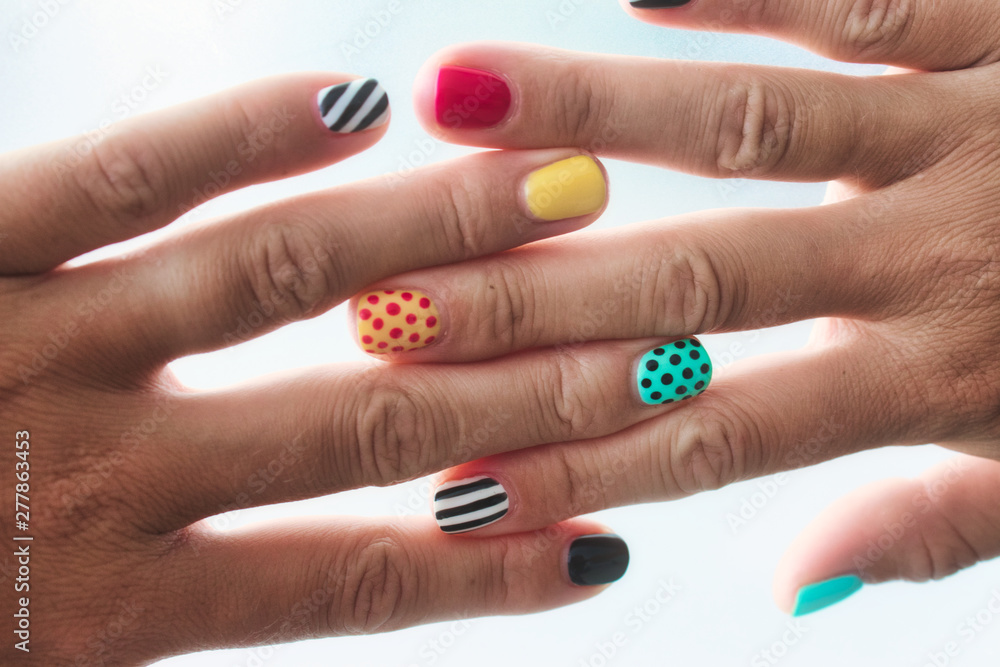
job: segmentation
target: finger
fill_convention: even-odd
[[[995,29],[996,5],[985,0],[977,0],[947,5],[929,0],[862,2],[847,0],[820,3],[814,2],[779,3],[762,0],[731,2],[720,0],[700,0],[688,3],[684,0],[641,0],[634,2],[622,1],[622,6],[633,16],[643,21],[673,28],[770,35],[804,47],[825,56],[844,61],[886,64],[925,70],[960,69],[995,62],[1000,56],[1000,40]]]
[[[797,181],[825,181],[847,176],[878,185],[900,176],[901,166],[928,163],[946,144],[940,128],[949,126],[947,101],[968,93],[972,80],[954,81],[925,74],[865,79],[812,71],[729,64],[688,62],[584,54],[520,45],[476,44],[452,47],[433,56],[421,69],[414,87],[417,116],[430,133],[450,142],[500,148],[580,146],[600,155],[663,166],[712,177],[736,176]],[[975,79],[985,86],[992,73],[981,72]],[[948,135],[969,129],[950,127]]]
[[[893,379],[878,377],[873,362],[883,351],[861,350],[845,340],[830,348],[808,348],[789,355],[765,355],[717,371],[709,391],[695,401],[684,402],[669,413],[655,416],[619,433],[580,442],[560,443],[498,455],[443,472],[439,484],[479,477],[498,479],[508,496],[509,510],[504,520],[477,530],[477,536],[532,530],[563,519],[611,507],[681,498],[742,480],[814,464],[884,443],[911,443],[921,436],[904,430],[920,422],[915,413],[881,398]]]
[[[40,273],[84,252],[157,229],[211,198],[248,185],[303,173],[345,158],[369,147],[383,135],[388,114],[387,107],[363,127],[352,118],[347,125],[334,117],[340,105],[321,116],[320,97],[327,102],[350,76],[332,72],[288,75],[253,82],[204,99],[122,121],[93,136],[71,138],[0,156],[0,179],[7,185],[0,194],[0,233],[5,234],[5,251],[0,259],[0,273]],[[385,95],[373,79],[351,82],[338,101],[379,100]]]
[[[154,532],[176,529],[201,518],[251,506],[313,497],[362,486],[391,484],[499,452],[550,442],[576,440],[611,433],[672,408],[661,400],[647,402],[641,398],[636,367],[650,347],[648,340],[587,345],[571,357],[536,351],[484,363],[463,365],[426,365],[420,364],[335,366],[263,380],[253,385],[204,394],[181,394],[162,406],[141,410],[144,417],[151,415],[156,428],[135,428],[120,443],[128,453],[154,447],[161,455],[154,464],[126,453],[127,479],[157,473],[157,502],[143,519]],[[678,385],[684,368],[698,371],[675,402],[704,390],[712,374],[697,369],[708,357],[677,365]]]
[[[111,316],[108,326],[124,335],[108,337],[118,345],[134,343],[145,351],[134,356],[154,363],[243,341],[295,320],[316,316],[375,280],[410,269],[455,262],[577,229],[595,220],[605,205],[605,175],[595,160],[574,150],[560,150],[484,153],[434,165],[408,175],[374,179],[267,206],[175,238],[124,265],[134,276],[134,297],[130,312]],[[529,177],[548,170],[561,195],[541,200],[548,206],[532,212]],[[416,303],[427,297],[426,312],[432,313],[436,296],[417,285],[399,285],[416,291]],[[423,346],[432,333],[417,341]]]
[[[910,207],[901,204],[877,223],[870,216],[883,197],[899,198],[899,193],[881,194],[819,207],[781,210],[721,210],[684,216],[667,223],[658,221],[605,232],[581,233],[471,262],[403,274],[375,284],[375,289],[417,287],[436,296],[436,315],[448,324],[436,333],[436,343],[407,355],[407,361],[461,361],[486,358],[537,346],[557,346],[571,350],[585,341],[662,336],[681,336],[707,332],[755,329],[831,314],[864,318],[881,316],[889,310],[904,307],[911,289],[906,270],[891,278],[883,251],[895,236],[891,221]],[[385,318],[381,305],[371,306],[362,294],[353,306],[362,349],[377,353],[390,326],[377,332],[371,329],[372,317],[389,323],[400,318]]]
[[[353,519],[288,521],[219,534],[195,530],[162,573],[152,574],[153,583],[167,580],[184,592],[174,598],[185,607],[166,610],[175,634],[203,649],[266,644],[329,636],[383,632],[435,621],[486,615],[531,613],[591,598],[624,574],[629,561],[626,543],[591,521],[573,521],[535,533],[477,541],[447,539],[428,520],[395,518],[390,521]]]
[[[828,508],[802,532],[786,553],[777,571],[774,587],[777,604],[786,611],[799,616],[834,604],[859,588],[862,584],[899,579],[918,581],[943,578],[978,562],[1000,556],[1000,461],[961,456],[932,468],[916,479],[896,479],[877,482],[854,491]]]

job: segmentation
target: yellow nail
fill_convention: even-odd
[[[590,156],[580,155],[548,165],[529,174],[525,184],[525,195],[528,207],[532,215],[542,220],[553,221],[589,214],[598,210],[604,205],[606,198],[606,186],[603,174],[596,162]]]

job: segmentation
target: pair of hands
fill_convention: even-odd
[[[921,2],[857,5],[845,0],[810,7],[698,0],[687,7],[628,10],[661,25],[764,32],[843,60],[887,63],[911,69],[868,80],[796,70],[585,55],[526,46],[469,45],[446,50],[427,63],[417,83],[416,111],[429,131],[448,141],[503,149],[424,168],[404,179],[377,179],[289,200],[200,226],[137,253],[70,269],[63,262],[90,250],[161,227],[207,196],[325,166],[374,145],[385,129],[375,89],[368,107],[348,109],[361,83],[331,101],[329,89],[348,77],[299,75],[258,82],[209,99],[122,123],[76,166],[64,169],[70,140],[4,155],[0,305],[4,315],[2,420],[25,446],[3,483],[13,496],[16,473],[30,473],[32,654],[47,664],[135,663],[190,650],[391,629],[444,618],[541,610],[589,597],[602,589],[569,567],[574,544],[606,529],[575,515],[629,503],[669,499],[881,445],[935,441],[965,454],[917,480],[892,480],[851,494],[803,533],[777,571],[776,598],[790,612],[802,587],[853,573],[868,581],[938,577],[1000,552],[998,405],[996,233],[1000,40],[990,32],[998,11],[983,1],[945,8]],[[232,507],[280,502],[407,479],[457,464],[440,481],[496,479],[508,494],[506,514],[468,539],[443,534],[433,520],[312,519],[215,534],[199,520]],[[600,233],[574,233],[601,213],[603,175],[590,153],[713,176],[832,181],[828,203],[810,209],[712,211]],[[194,392],[182,387],[164,366],[180,356],[215,349],[319,313],[358,293],[359,343],[402,363],[339,366],[268,379],[232,391]],[[708,393],[684,403],[647,405],[638,374],[649,351],[695,333],[738,330],[823,316],[807,349],[738,363],[716,377]],[[396,296],[401,326],[376,328],[367,296]],[[856,559],[895,522],[906,528],[875,563]],[[824,422],[839,425],[813,448]]]

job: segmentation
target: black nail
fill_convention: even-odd
[[[629,553],[627,545],[619,536],[612,534],[596,534],[577,537],[570,546],[568,560],[568,570],[571,581],[577,585],[599,585],[613,582],[622,577],[627,569],[629,561]]]
[[[631,7],[636,8],[650,9],[674,7],[680,6],[686,4],[690,0],[631,0],[630,3]]]

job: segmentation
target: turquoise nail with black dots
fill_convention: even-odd
[[[652,349],[642,356],[637,367],[637,387],[642,400],[646,405],[668,404],[690,398],[704,392],[712,378],[712,366],[710,358],[700,342],[694,336]]]

